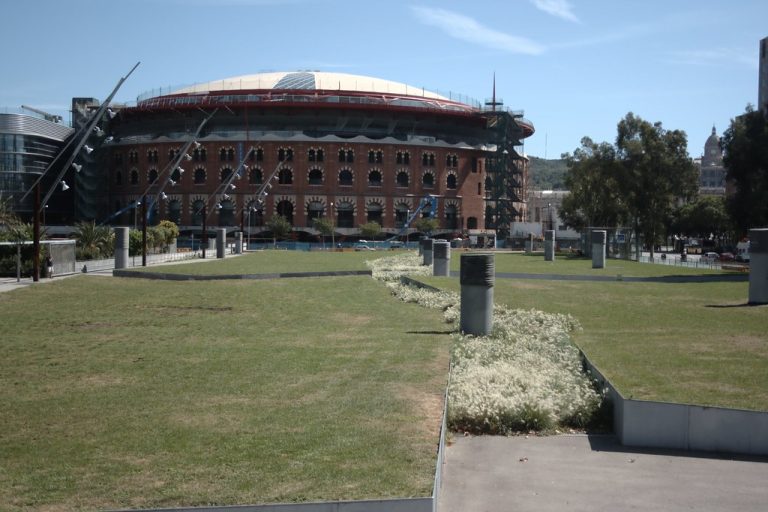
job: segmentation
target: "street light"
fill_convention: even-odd
[[[330,202],[330,214],[331,218],[332,238],[332,251],[335,250],[335,229],[334,208],[334,202]]]

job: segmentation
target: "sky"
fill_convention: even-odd
[[[28,105],[62,116],[68,122],[71,97],[105,98],[137,62],[141,63],[120,89],[113,101],[130,104],[147,91],[262,72],[310,70],[356,74],[391,80],[448,95],[462,94],[482,102],[492,96],[495,75],[496,94],[508,109],[522,110],[537,130],[524,144],[527,155],[554,158],[578,148],[582,137],[613,143],[618,122],[629,112],[669,129],[686,131],[690,156],[699,157],[714,125],[720,135],[747,106],[757,104],[759,40],[768,36],[768,1],[764,0],[441,0],[0,0],[0,48],[4,49],[0,77],[0,110]]]

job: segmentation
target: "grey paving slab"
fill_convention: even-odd
[[[524,511],[624,511],[628,510],[679,511],[768,511],[768,458],[721,458],[716,455],[666,451],[641,451],[620,446],[613,436],[568,435],[541,437],[457,437],[447,451],[437,512]]]

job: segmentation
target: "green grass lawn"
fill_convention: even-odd
[[[721,271],[702,268],[691,268],[666,265],[638,263],[633,261],[608,259],[604,269],[593,269],[591,260],[583,257],[556,255],[555,261],[551,262],[545,261],[543,254],[525,255],[527,254],[499,252],[495,256],[496,273],[522,273],[572,275],[594,275],[613,276],[652,277],[671,275],[701,275],[722,273]],[[453,251],[451,257],[451,269],[456,271],[460,270],[460,259],[462,251]]]
[[[575,341],[618,389],[627,397],[761,410],[768,411],[768,306],[747,307],[748,286],[747,282],[683,283],[582,282],[574,281],[497,279],[494,291],[495,301],[517,308],[533,308],[549,312],[573,314],[584,328],[573,336]],[[651,275],[662,270],[664,275],[691,274],[688,269],[624,262],[627,275]],[[539,264],[527,256],[498,255],[496,259],[497,272],[510,267],[524,267],[528,273]],[[577,273],[579,262],[556,261],[546,273]],[[426,282],[439,287],[458,291],[460,287],[457,278],[425,278]],[[617,265],[612,261],[608,261],[609,269]]]
[[[174,273],[192,275],[255,274],[266,274],[292,272],[309,272],[355,270],[368,270],[365,261],[395,254],[389,251],[350,251],[340,252],[265,250],[246,253],[240,256],[213,260],[202,260],[142,268],[136,271]]]
[[[417,496],[430,496],[447,369],[449,340],[440,312],[396,301],[382,285],[367,277],[313,278],[294,280],[211,282],[161,282],[78,275],[66,280],[0,294],[0,510],[56,510],[167,507]],[[226,261],[258,261],[260,254]],[[333,262],[363,257],[352,253]]]

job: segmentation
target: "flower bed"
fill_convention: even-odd
[[[475,337],[456,332],[452,358],[452,377],[449,388],[448,423],[452,429],[480,433],[503,434],[519,431],[546,430],[560,425],[581,427],[587,424],[600,405],[602,399],[583,370],[579,352],[570,340],[569,333],[579,328],[578,322],[569,315],[550,314],[534,310],[514,310],[501,306],[494,306],[493,332],[489,336]],[[408,254],[368,261],[374,278],[384,281],[395,296],[405,301],[443,310],[446,321],[457,327],[460,314],[460,299],[456,293],[418,288],[401,283],[400,276],[431,275],[431,267],[421,265],[419,256]]]

